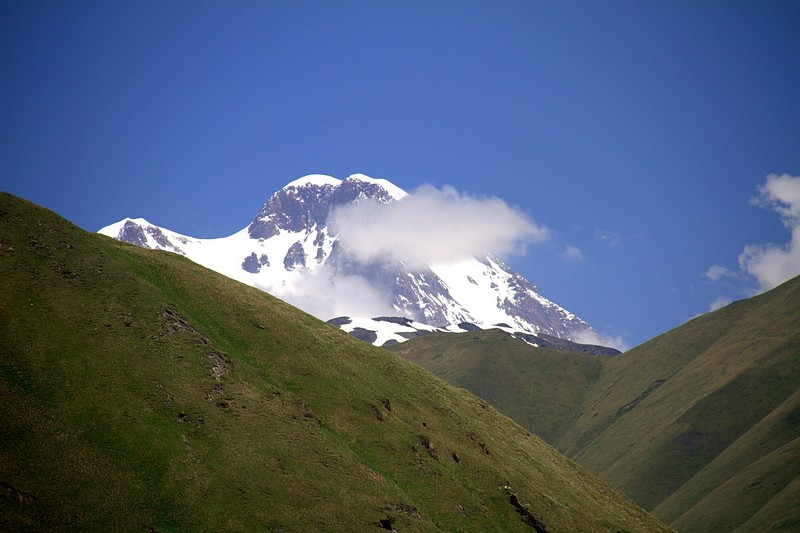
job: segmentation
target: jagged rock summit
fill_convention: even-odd
[[[324,320],[342,316],[355,317],[397,316],[439,329],[463,331],[459,324],[469,324],[486,329],[497,325],[524,333],[578,340],[593,332],[588,324],[573,314],[540,295],[537,287],[497,258],[489,254],[448,263],[433,263],[411,268],[402,261],[380,260],[363,261],[348,251],[330,225],[331,214],[339,207],[363,201],[385,204],[403,201],[409,194],[387,180],[356,173],[342,180],[330,176],[315,174],[294,180],[272,195],[247,226],[229,237],[214,239],[197,239],[162,228],[142,219],[125,219],[100,229],[100,233],[141,247],[172,251],[223,274],[276,295]]]

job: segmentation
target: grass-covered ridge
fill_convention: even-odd
[[[459,334],[434,334],[426,335],[389,347],[390,350],[423,367],[456,386],[465,388],[484,399],[499,410],[550,443],[556,444],[580,415],[585,395],[599,378],[604,360],[609,357],[577,352],[569,352],[546,348],[537,348],[500,330],[486,330]]]
[[[681,531],[743,531],[796,530],[800,527],[800,388],[800,276],[768,292],[697,318],[622,355],[613,357],[553,353],[521,343],[499,331],[419,337],[391,349],[454,384],[468,388],[616,487]]]
[[[4,530],[310,531],[433,530],[661,531],[666,528],[628,500],[471,394],[455,388],[385,350],[369,346],[264,293],[228,279],[171,253],[147,251],[82,231],[51,212],[6,194],[0,194],[0,466],[0,527]]]

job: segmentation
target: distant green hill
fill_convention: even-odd
[[[414,339],[392,349],[450,382],[473,391],[654,513],[681,531],[755,531],[800,529],[800,404],[800,276],[768,292],[698,318],[617,357],[557,353],[525,345],[497,331],[445,336],[436,334]]]
[[[537,348],[500,330],[484,330],[460,334],[428,334],[388,348],[394,352],[413,362],[422,366],[453,385],[467,389],[483,399],[514,420],[550,443],[555,445],[580,415],[587,391],[598,381],[603,367],[603,360],[609,357],[543,348]]]
[[[0,194],[0,529],[6,531],[365,531],[395,528],[399,531],[664,531],[668,529],[626,498],[466,391],[458,390],[389,352],[361,342],[272,297],[203,268],[175,254],[145,250],[82,231],[50,212],[7,194]]]

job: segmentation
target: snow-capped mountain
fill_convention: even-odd
[[[125,219],[101,229],[100,233],[138,246],[175,252],[222,274],[270,292],[325,320],[341,316],[354,317],[399,316],[433,328],[459,330],[458,324],[469,324],[484,328],[501,325],[519,332],[575,340],[593,332],[588,324],[573,314],[540,295],[536,286],[495,257],[488,255],[410,267],[402,260],[364,260],[349,252],[331,225],[332,214],[337,208],[364,201],[385,204],[404,201],[408,193],[386,180],[355,174],[343,180],[323,175],[310,175],[293,181],[272,195],[246,227],[228,237],[215,239],[197,239],[156,226],[143,219]]]

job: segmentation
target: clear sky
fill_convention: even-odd
[[[542,294],[582,317],[603,333],[636,345],[724,302],[750,295],[761,285],[737,260],[747,245],[792,246],[790,232],[798,225],[764,203],[751,203],[770,174],[800,176],[800,1],[607,2],[495,1],[237,1],[144,1],[1,2],[0,9],[0,188],[54,210],[92,232],[124,217],[143,217],[161,226],[196,237],[224,237],[245,226],[274,191],[303,174],[323,173],[342,178],[357,172],[388,179],[408,191],[423,185],[450,186],[471,196],[497,196],[549,230],[550,238],[508,261],[541,289]]]

